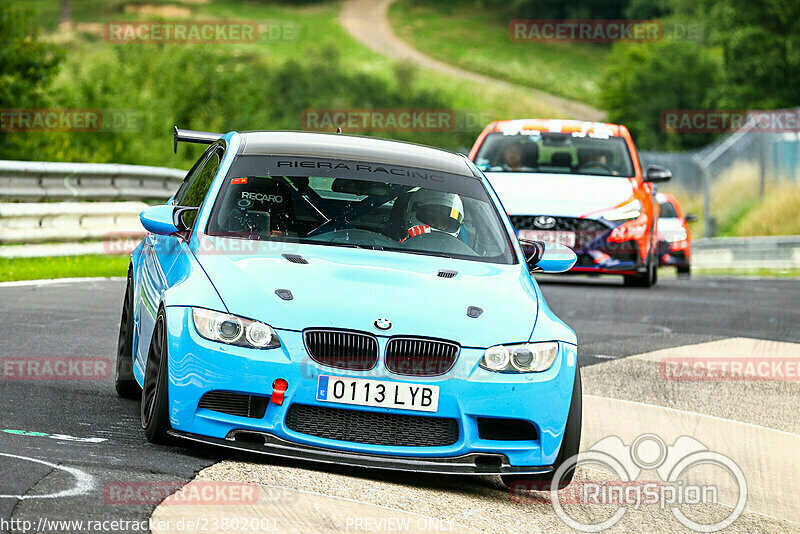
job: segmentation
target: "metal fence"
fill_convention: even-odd
[[[800,133],[795,131],[773,133],[754,130],[748,126],[733,133],[721,137],[715,142],[700,149],[678,153],[641,151],[640,156],[643,167],[652,164],[665,166],[673,172],[673,180],[668,187],[677,187],[692,195],[703,195],[704,236],[710,237],[717,234],[717,214],[713,210],[713,198],[715,185],[728,185],[721,182],[727,178],[731,187],[741,188],[744,194],[762,198],[771,186],[789,183],[800,183]]]

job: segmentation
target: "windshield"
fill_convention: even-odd
[[[234,162],[217,197],[207,229],[209,235],[257,240],[269,240],[414,253],[507,264],[517,263],[507,233],[481,182],[475,178],[403,167],[349,161],[261,156],[240,156]]]
[[[487,135],[476,154],[475,163],[482,170],[490,172],[519,172],[575,174],[629,177],[634,175],[629,151],[624,139],[619,137],[600,137],[577,133],[553,133],[532,130],[510,134],[498,132]]]
[[[660,218],[677,218],[678,216],[674,207],[671,202],[664,202],[660,204]]]

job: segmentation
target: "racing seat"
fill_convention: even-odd
[[[405,216],[412,193],[406,192],[398,196],[395,200],[392,207],[388,223],[388,234],[391,239],[399,241],[407,236],[408,229],[405,226]]]

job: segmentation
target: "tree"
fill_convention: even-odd
[[[46,100],[44,93],[57,73],[62,55],[51,45],[39,42],[37,38],[37,28],[32,24],[30,14],[13,8],[10,3],[0,1],[0,111],[12,108],[23,108],[42,107]],[[0,129],[0,157],[19,158],[17,147],[19,139],[18,134],[5,134]]]
[[[59,24],[67,24],[71,21],[70,8],[70,4],[71,0],[60,0]]]
[[[711,43],[721,48],[723,57],[723,74],[715,95],[721,107],[766,109],[798,106],[800,102],[800,4],[795,0],[762,0],[755,2],[748,0],[705,0],[706,17]]]
[[[660,126],[661,112],[672,109],[697,109],[712,105],[710,94],[719,76],[720,69],[719,60],[699,43],[687,40],[681,41],[666,40],[650,44],[636,43],[615,45],[608,60],[609,65],[601,81],[601,105],[607,110],[609,121],[625,124],[631,131],[640,147],[645,149],[678,150],[701,146],[711,141],[708,134],[677,134],[665,132]]]

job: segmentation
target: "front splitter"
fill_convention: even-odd
[[[473,453],[451,457],[405,457],[385,456],[329,449],[290,442],[267,433],[248,431],[233,431],[225,438],[215,438],[173,430],[168,433],[174,437],[216,446],[297,460],[380,469],[426,473],[458,475],[514,475],[545,474],[553,472],[552,466],[512,466],[505,455],[493,453]]]

